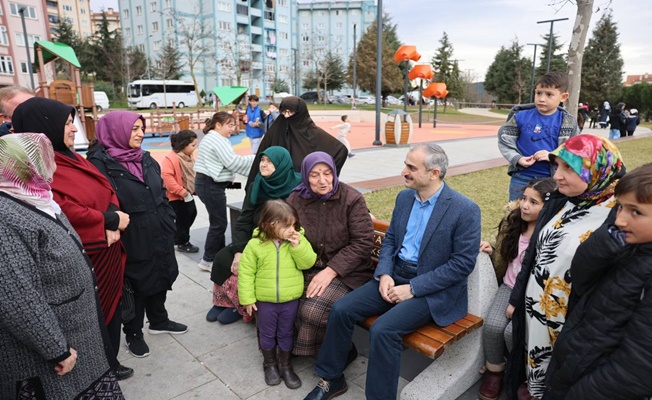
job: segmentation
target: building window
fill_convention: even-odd
[[[308,30],[309,28],[309,24],[307,23],[302,23],[302,30]]]
[[[231,12],[232,10],[232,5],[233,4],[222,1],[219,1],[218,4],[218,11],[227,12]]]
[[[139,34],[143,34],[143,27],[142,25],[138,25],[137,28],[137,33]]]
[[[286,15],[279,15],[278,19],[279,23],[282,23],[287,24],[288,22],[288,16]]]
[[[9,56],[0,56],[0,74],[9,75],[14,75],[14,70],[12,58]]]
[[[82,8],[80,10],[81,15],[82,14],[86,14],[86,9]]]
[[[318,29],[323,30],[325,27],[326,26],[322,23],[319,23],[317,26]]]
[[[24,36],[23,32],[15,32],[15,42],[17,46],[25,46]],[[28,34],[28,38],[29,46],[33,47],[35,42],[41,40],[40,36],[31,34]]]
[[[171,0],[165,0],[165,7],[167,8],[171,8],[172,6],[172,4]]]
[[[36,9],[33,7],[15,3],[9,3],[10,5],[10,14],[13,16],[20,16],[19,11],[22,7],[26,8],[24,13],[25,17],[26,18],[37,20],[36,13]],[[13,65],[12,67],[12,75],[13,73]],[[10,56],[9,59],[11,60]]]
[[[142,15],[142,6],[136,6],[136,15],[138,16]]]
[[[151,4],[150,2],[150,6],[151,12],[156,12],[157,10],[157,4],[156,2],[152,2]]]
[[[306,60],[305,59],[302,63],[304,67],[308,67],[310,66],[310,62]]]
[[[289,55],[289,49],[280,49],[279,52],[279,56],[282,57],[288,57]]]
[[[9,44],[7,30],[8,29],[4,26],[0,26],[0,45],[8,46]]]
[[[219,22],[218,20],[218,26],[219,30],[224,31],[231,31],[232,29],[232,24],[229,22],[220,20]]]
[[[131,35],[131,28],[125,28],[125,36],[126,36],[130,37]]]
[[[65,12],[66,11],[72,12],[73,10],[71,6],[69,5],[63,5],[62,8]]]
[[[166,27],[169,28],[173,28],[174,24],[173,26],[173,20],[171,19],[167,19],[166,22]]]
[[[264,11],[264,19],[272,21],[274,21],[274,12],[272,11]]]
[[[302,37],[302,41],[304,42],[308,42],[310,41],[309,36],[305,35],[303,36]]]
[[[337,10],[335,11],[336,15],[339,15],[339,10]]]
[[[279,33],[280,39],[288,40],[289,36],[288,32],[281,32]]]
[[[336,29],[342,29],[343,25],[342,22],[337,22],[336,25]]]
[[[139,51],[143,53],[145,52],[145,48],[144,44],[140,44],[137,46]]]
[[[278,6],[287,6],[287,0],[278,0],[277,3]]]
[[[159,50],[161,46],[161,41],[154,41],[153,45],[154,49],[155,50]]]
[[[152,22],[152,30],[153,32],[157,32],[159,28],[158,22],[157,21],[153,21],[155,22]]]
[[[324,42],[325,40],[325,36],[321,35],[317,35],[319,36],[317,37],[319,42]]]
[[[129,9],[124,9],[123,11],[123,15],[125,19],[128,19],[129,17]]]
[[[28,68],[28,64],[25,62],[20,62],[21,73],[26,74],[30,73],[29,72]]]

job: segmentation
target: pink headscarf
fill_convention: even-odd
[[[143,124],[143,132],[145,129],[145,120],[141,115],[127,111],[112,111],[99,119],[96,128],[96,136],[99,143],[104,146],[108,154],[116,160],[132,174],[143,181],[142,163],[143,151],[140,147],[135,149],[130,147],[129,142],[131,137],[134,124],[139,118]]]

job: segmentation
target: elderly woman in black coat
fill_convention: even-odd
[[[141,146],[144,135],[145,123],[143,116],[127,111],[114,111],[99,119],[96,130],[98,142],[89,149],[88,158],[108,179],[117,194],[121,210],[130,215],[130,223],[121,238],[127,252],[126,274],[125,284],[134,294],[135,316],[128,321],[124,321],[124,331],[130,353],[137,357],[149,356],[149,348],[144,339],[142,331],[145,312],[149,321],[149,334],[181,334],[187,332],[187,326],[170,320],[165,307],[166,296],[178,274],[178,267],[174,252],[175,214],[166,197],[159,164]]]

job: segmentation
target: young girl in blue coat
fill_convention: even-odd
[[[313,266],[317,257],[300,226],[298,214],[292,206],[281,200],[269,200],[263,207],[258,227],[242,253],[239,265],[238,284],[239,301],[249,315],[257,311],[259,342],[264,358],[264,368],[265,380],[268,385],[277,385],[283,380],[288,388],[295,389],[301,386],[301,381],[291,368],[290,357],[293,347],[294,323],[304,286],[303,271]]]

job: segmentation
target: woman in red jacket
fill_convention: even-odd
[[[190,130],[183,130],[170,136],[172,151],[168,153],[162,163],[162,177],[167,190],[166,194],[172,207],[176,214],[176,228],[175,243],[177,250],[181,252],[192,253],[198,252],[199,248],[190,243],[190,229],[197,215],[197,211],[193,196],[195,189],[194,154],[198,141],[196,133]]]

